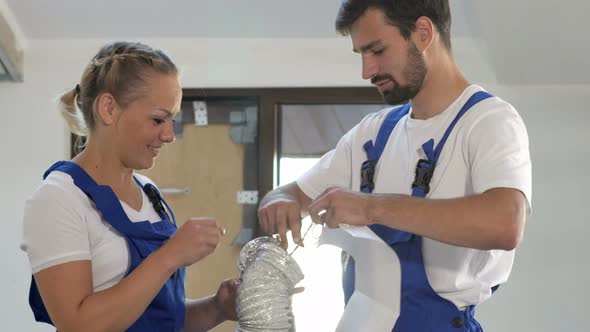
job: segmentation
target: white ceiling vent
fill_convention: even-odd
[[[15,35],[13,31],[4,16],[0,13],[0,80],[4,80],[21,82],[23,79],[23,51],[18,47]]]

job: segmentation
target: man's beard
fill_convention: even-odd
[[[408,82],[408,84],[402,86],[390,75],[383,75],[375,76],[372,80],[372,82],[376,82],[387,79],[391,81],[394,86],[390,89],[382,92],[384,98],[387,103],[391,105],[396,105],[405,103],[412,99],[420,92],[427,72],[427,68],[424,59],[422,55],[413,42],[410,42],[410,46],[408,50],[408,63],[403,70],[402,74]]]

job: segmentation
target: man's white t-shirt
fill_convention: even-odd
[[[94,202],[75,185],[70,175],[59,171],[52,171],[26,202],[23,221],[23,238],[21,247],[28,255],[33,274],[56,265],[79,260],[91,260],[94,291],[104,290],[116,284],[125,276],[130,265],[130,256],[125,238],[106,221],[95,207]],[[140,211],[135,210],[125,203],[120,201],[125,212],[132,222],[146,221],[155,222],[162,220],[154,209],[146,194],[142,189],[143,203]],[[142,184],[153,183],[145,176],[135,174]]]
[[[524,123],[518,113],[511,105],[496,96],[478,103],[463,115],[447,139],[438,161],[427,198],[438,199],[463,197],[484,192],[489,189],[502,187],[519,189],[526,197],[530,214],[531,198],[531,167],[528,137]],[[491,296],[491,288],[506,281],[511,270],[515,251],[489,250],[478,250],[455,246],[424,238],[422,251],[427,277],[433,289],[442,297],[452,302],[459,308],[480,303]],[[375,184],[374,193],[411,194],[417,160],[426,158],[421,145],[433,138],[437,145],[450,124],[462,107],[473,94],[484,89],[472,84],[445,111],[434,117],[426,120],[412,119],[411,112],[402,118],[394,128],[376,168],[374,179]],[[315,166],[297,180],[298,185],[307,196],[313,199],[331,185],[360,191],[361,165],[367,158],[363,145],[370,140],[374,142],[382,123],[392,108],[388,108],[367,116],[341,139],[335,149],[325,154]]]

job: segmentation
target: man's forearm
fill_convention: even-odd
[[[368,210],[370,223],[380,224],[426,237],[442,242],[454,245],[485,250],[496,249],[511,250],[515,248],[521,240],[525,219],[526,202],[523,194],[519,190],[504,188],[496,188],[481,194],[455,199],[426,199],[407,196],[376,194],[371,201],[371,206]]]

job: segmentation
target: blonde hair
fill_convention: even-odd
[[[128,42],[114,42],[103,47],[85,68],[80,83],[74,88],[64,93],[59,99],[58,107],[69,127],[71,132],[79,136],[87,136],[96,126],[96,104],[99,96],[104,93],[109,93],[113,95],[118,104],[124,107],[147,93],[146,78],[150,73],[173,74],[178,74],[177,68],[170,58],[163,52],[140,43]]]

